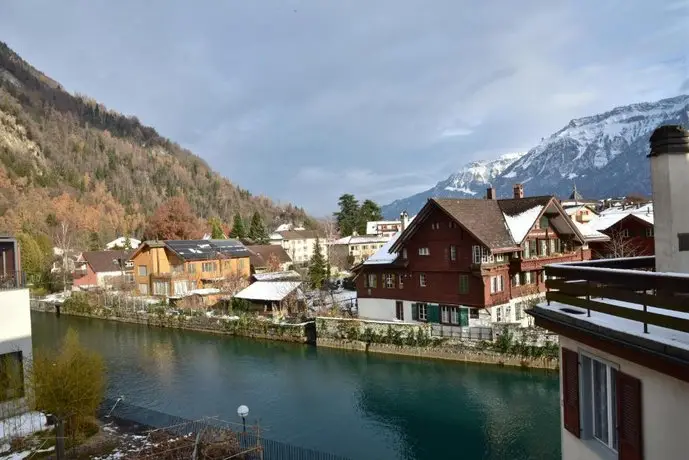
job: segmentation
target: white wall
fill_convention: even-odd
[[[649,459],[676,460],[685,460],[689,451],[689,394],[689,384],[669,376],[638,365],[564,337],[560,337],[560,342],[562,347],[578,351],[585,351],[602,359],[619,365],[620,371],[641,380],[644,458]],[[603,457],[591,445],[592,441],[582,441],[564,429],[561,410],[562,460],[599,460]],[[560,405],[562,409],[563,403],[561,386],[560,395]]]
[[[29,289],[17,289],[16,290],[0,291],[0,355],[18,351],[22,351],[25,362],[31,359],[32,351],[30,305]],[[10,401],[0,404],[0,417],[12,415],[24,409],[22,401]]]
[[[533,325],[533,318],[524,311],[530,307],[530,301],[537,299],[544,299],[544,294],[542,293],[536,294],[512,299],[507,303],[500,305],[491,307],[490,310],[491,322],[496,323],[517,323],[524,327],[528,327]],[[521,306],[521,316],[520,320],[517,320],[516,315],[517,307]],[[498,321],[498,310],[500,313],[500,321]]]
[[[396,320],[396,302],[400,299],[357,298],[358,312],[358,316],[362,319],[366,319],[388,321]],[[482,308],[479,312],[479,319],[469,318],[469,327],[490,327],[490,313],[486,310]],[[404,316],[403,321],[412,323],[417,321],[412,320],[412,304],[417,302],[404,300],[403,303]],[[424,324],[427,322],[419,322]]]

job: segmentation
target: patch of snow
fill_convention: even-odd
[[[8,439],[27,436],[33,433],[47,429],[47,420],[44,414],[40,412],[32,411],[23,414],[1,420],[0,421],[0,439]]]
[[[514,170],[502,176],[504,178],[513,178],[517,175],[515,171]]]
[[[543,205],[538,205],[521,213],[513,216],[508,215],[503,213],[504,218],[508,228],[514,240],[517,244],[521,244],[521,243],[533,225],[543,209]]]
[[[390,253],[389,251],[390,249],[398,239],[402,232],[398,232],[392,236],[390,240],[380,248],[364,262],[364,265],[385,264],[394,262],[398,255],[397,253]]]
[[[288,295],[300,287],[301,282],[295,281],[257,281],[252,284],[235,295],[234,297],[247,300],[266,301],[281,301]]]

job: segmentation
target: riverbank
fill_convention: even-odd
[[[512,332],[504,331],[493,341],[462,340],[433,337],[431,326],[427,324],[372,321],[353,319],[320,317],[308,322],[293,324],[275,323],[265,318],[247,315],[235,316],[208,316],[202,312],[190,315],[172,314],[161,307],[154,307],[151,312],[124,310],[94,306],[87,303],[75,303],[62,305],[61,314],[102,320],[107,320],[156,327],[304,344],[362,352],[451,361],[554,370],[559,366],[557,346],[551,343],[535,345],[536,340],[522,341],[515,340]],[[56,314],[54,306],[32,301],[31,310]]]

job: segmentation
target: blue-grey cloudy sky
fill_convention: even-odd
[[[467,162],[529,148],[576,117],[590,115],[622,104],[673,96],[688,88],[689,1],[685,0],[484,0],[281,0],[173,1],[1,0],[0,5],[0,37],[35,66],[62,83],[68,90],[88,95],[121,112],[133,115],[204,158],[217,170],[246,189],[303,206],[316,215],[332,211],[340,194],[349,192],[384,203],[426,189]]]

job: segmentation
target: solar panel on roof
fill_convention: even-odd
[[[186,259],[193,260],[211,259],[219,256],[248,256],[249,252],[242,243],[236,240],[169,240],[164,242],[169,248],[181,256]]]

